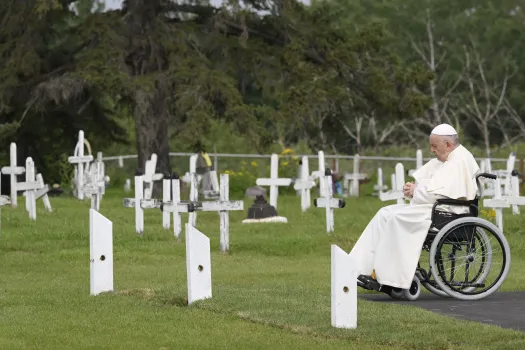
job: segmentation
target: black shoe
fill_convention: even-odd
[[[358,286],[360,281],[361,285],[362,283],[361,287],[365,289],[377,291],[380,291],[381,287],[381,285],[374,279],[369,275],[359,275],[358,278]]]
[[[390,286],[386,285],[382,285],[370,275],[359,275],[358,278],[358,286],[359,286],[365,289],[372,290],[379,292],[383,292],[389,295],[391,295],[390,294],[394,288]]]

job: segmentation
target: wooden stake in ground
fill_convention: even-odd
[[[188,305],[198,300],[212,298],[211,262],[210,247],[210,241],[208,237],[188,223],[186,226],[186,258],[187,272],[188,294]]]
[[[331,245],[331,323],[334,328],[350,328],[352,329],[357,327],[357,279],[358,275],[355,266],[347,253],[336,245]]]
[[[90,209],[90,294],[94,296],[104,292],[113,291],[114,287],[113,268],[113,237],[112,222],[94,209]]]

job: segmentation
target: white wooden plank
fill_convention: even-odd
[[[192,304],[196,301],[211,298],[212,294],[211,266],[210,243],[210,239],[190,224],[186,223],[186,257],[187,271],[188,293],[188,304]]]
[[[357,326],[357,271],[348,254],[335,244],[331,245],[331,323],[334,328],[344,328],[355,329]]]
[[[95,210],[90,208],[90,294],[94,296],[104,292],[109,292],[114,290],[113,261],[113,237],[112,222]]]

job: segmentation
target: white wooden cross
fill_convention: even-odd
[[[188,209],[189,203],[182,203],[180,197],[180,181],[178,173],[173,173],[168,177],[169,173],[164,175],[163,186],[163,199],[161,203],[157,205],[150,204],[147,206],[159,207],[163,214],[163,224],[164,228],[170,228],[170,212],[173,212],[173,218],[174,234],[175,238],[179,239],[181,238],[182,224],[181,212],[190,212],[194,210]],[[166,219],[166,214],[167,216],[167,222]]]
[[[134,190],[135,198],[124,198],[123,203],[124,207],[128,208],[135,207],[135,218],[136,232],[142,236],[144,229],[144,215],[142,203],[143,198],[144,194],[143,189],[143,174],[138,168],[135,173],[134,182],[135,192]],[[136,204],[139,203],[139,205]]]
[[[2,167],[0,171],[4,174],[10,175],[10,179],[11,201],[12,207],[15,208],[17,207],[17,198],[18,194],[17,181],[17,175],[22,175],[25,171],[25,167],[17,167],[17,148],[16,143],[10,143],[10,167]]]
[[[83,200],[84,198],[83,192],[84,180],[84,164],[88,164],[93,161],[93,157],[91,154],[91,150],[89,144],[84,137],[84,132],[80,129],[78,136],[78,141],[75,147],[74,155],[68,158],[68,162],[71,164],[76,164],[75,173],[75,183],[77,194],[77,199]],[[89,155],[85,156],[84,153],[84,145],[87,145],[88,149]]]
[[[171,188],[171,174],[165,172],[162,184],[162,188],[163,190],[162,195],[162,199],[164,203],[172,201],[171,200],[171,195],[172,197]],[[165,229],[169,229],[170,227],[170,213],[165,211],[162,212],[163,228]]]
[[[509,156],[509,157],[506,164],[506,170],[504,170],[504,188],[503,195],[507,196],[511,195],[511,185],[512,173],[514,169],[516,160],[516,154],[512,152]],[[498,172],[496,172],[496,175],[498,175]]]
[[[324,197],[326,195],[324,191],[326,187],[324,183],[325,175],[325,163],[324,152],[322,151],[318,151],[318,170],[312,172],[312,176],[314,179],[317,178],[319,179],[319,193],[320,197]]]
[[[144,199],[151,199],[154,182],[163,179],[163,174],[155,173],[156,169],[157,161],[157,154],[153,153],[150,160],[147,160],[145,164],[145,172],[143,178],[145,184],[144,193]]]
[[[489,196],[493,196],[494,194],[494,182],[492,181],[488,181],[484,179],[480,179],[481,184],[483,189],[482,194],[484,197]],[[493,174],[491,164],[491,162],[489,158],[487,158],[480,161],[480,173],[486,173]]]
[[[104,168],[102,160],[102,153],[99,152],[97,156],[97,161],[88,166],[89,171],[85,175],[85,183],[82,188],[82,192],[86,195],[91,197],[91,208],[97,211],[101,210],[100,209],[100,205],[102,197],[105,192]]]
[[[492,170],[490,164],[490,159],[486,159],[487,164],[483,167],[481,167],[484,171],[485,172],[493,174],[498,176],[501,180],[503,187],[501,194],[502,196],[506,196],[510,195],[511,187],[511,183],[512,171],[514,170],[516,159],[515,153],[511,153],[506,163],[506,168],[501,170]],[[484,195],[488,196],[495,195],[493,186],[489,186],[493,183],[490,181],[488,189],[484,189]],[[488,168],[484,170],[483,168]]]
[[[260,178],[256,179],[256,184],[259,186],[270,186],[270,204],[277,210],[278,186],[289,186],[293,180],[290,178],[278,178],[278,158],[277,154],[271,154],[271,174],[270,178]]]
[[[494,197],[490,199],[484,199],[483,204],[486,207],[495,209],[496,215],[496,224],[503,233],[503,209],[512,207],[513,213],[515,215],[519,214],[520,212],[519,206],[525,206],[525,196],[520,196],[519,189],[519,178],[517,172],[513,170],[511,178],[511,195],[502,196],[501,184],[501,180],[498,175],[495,181],[496,183],[494,187],[495,193]]]
[[[519,174],[517,171],[513,170],[511,174],[512,175],[511,180],[511,182],[509,200],[511,202],[512,206],[513,215],[517,215],[520,214],[520,207],[521,205],[525,205],[524,203],[525,197],[521,197],[520,194],[520,185]],[[517,202],[518,203],[513,203],[513,202]]]
[[[345,185],[349,190],[349,196],[359,197],[359,180],[365,180],[369,176],[365,173],[360,173],[359,170],[360,157],[357,153],[354,157],[353,168],[353,173],[348,173],[344,174],[344,181]]]
[[[142,196],[141,188],[142,181],[140,172],[137,171],[137,174],[135,178],[135,198],[124,198],[123,203],[124,207],[129,208],[135,208],[135,213],[136,232],[139,234],[143,234],[144,228],[144,209],[159,209],[163,214],[166,212],[174,212],[174,233],[176,238],[180,238],[181,230],[181,213],[185,212],[190,213],[194,211],[194,204],[188,201],[184,202],[180,201],[180,183],[177,175],[173,175],[172,182],[173,200],[165,202],[159,199],[144,199]],[[136,204],[140,202],[140,206]]]
[[[331,173],[329,169],[327,169],[324,181],[323,182],[325,185],[325,189],[324,193],[327,195],[325,197],[321,197],[314,200],[314,206],[320,208],[325,208],[326,212],[326,229],[328,233],[334,231],[334,208],[345,208],[345,202],[343,199],[333,198],[332,195],[333,191],[332,186],[332,178]]]
[[[303,213],[310,207],[311,203],[311,195],[310,190],[315,186],[315,182],[309,175],[309,162],[307,156],[302,157],[301,167],[300,178],[294,182],[294,189],[300,191],[301,195],[301,206]]]
[[[29,212],[29,219],[36,220],[36,203],[37,199],[43,198],[44,205],[47,211],[51,212],[52,210],[50,202],[47,194],[49,190],[48,186],[44,184],[43,178],[41,174],[35,175],[35,170],[34,163],[31,157],[26,158],[26,172],[25,170],[26,181],[17,184],[17,190],[25,191],[26,210]]]
[[[378,195],[389,188],[387,186],[383,184],[383,174],[381,166],[380,168],[379,166],[378,171],[377,183],[378,184],[374,185],[374,190],[378,191],[377,192],[378,197]],[[395,184],[395,181],[394,182]]]
[[[392,183],[392,190],[385,192],[380,192],[379,197],[381,201],[386,201],[397,200],[397,204],[405,204],[405,197],[403,191],[403,187],[405,183],[404,172],[404,167],[402,163],[397,163],[395,167],[395,187]]]
[[[417,170],[423,166],[423,157],[421,149],[418,149],[416,152],[416,168],[414,169],[409,170],[409,171],[408,175],[411,176]]]
[[[163,211],[174,212],[176,207],[178,211],[187,210],[186,208],[190,208],[191,211],[189,215],[193,217],[188,220],[191,226],[196,227],[196,220],[197,212],[202,211],[214,211],[219,213],[220,221],[220,248],[221,252],[229,252],[229,211],[240,211],[244,210],[244,202],[240,200],[234,201],[229,199],[229,174],[220,174],[220,198],[216,201],[195,201],[190,198],[190,202],[182,202],[188,206],[186,207],[176,206],[175,204],[167,203],[163,206]],[[195,179],[192,183],[196,183]]]
[[[509,208],[511,204],[508,198],[503,198],[501,191],[501,180],[498,176],[495,181],[494,192],[494,197],[491,199],[484,199],[483,203],[484,207],[491,208],[495,209],[496,215],[496,224],[499,229],[503,232],[503,213],[502,208]]]

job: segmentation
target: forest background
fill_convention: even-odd
[[[107,11],[98,0],[4,0],[0,2],[0,165],[9,164],[9,142],[17,142],[19,165],[30,155],[47,182],[68,183],[73,168],[66,160],[73,153],[79,130],[84,130],[93,148],[107,155],[138,154],[136,166],[141,168],[153,152],[158,155],[158,173],[187,165],[187,159],[171,160],[168,152],[193,152],[196,142],[202,142],[209,152],[271,154],[292,151],[297,154],[352,154],[413,155],[418,147],[428,153],[428,132],[443,121],[456,127],[462,140],[477,156],[508,157],[510,150],[523,155],[525,128],[525,17],[519,1],[443,0],[312,0],[310,7],[295,0],[227,0],[218,8],[205,1],[125,0],[121,9]]]

